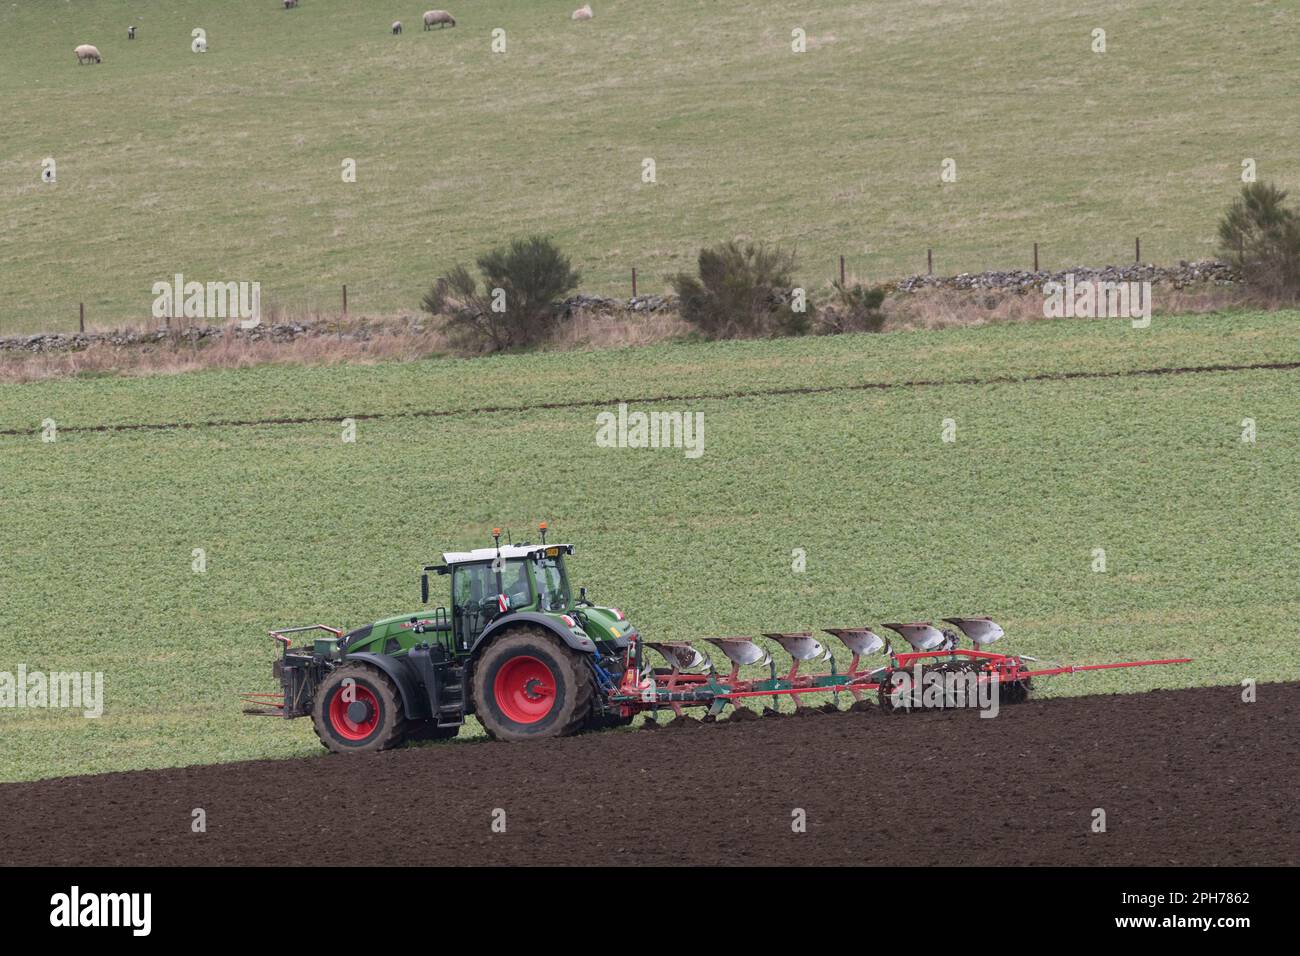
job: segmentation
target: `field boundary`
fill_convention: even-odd
[[[665,402],[717,401],[731,399],[938,387],[995,385],[1080,380],[1095,380],[1174,375],[1258,371],[1300,371],[1300,360],[1284,362],[1165,367],[1108,371],[1086,370],[1045,373],[1027,376],[997,376],[989,378],[925,379],[896,382],[876,382],[823,386],[806,386],[710,393],[617,397],[522,405],[481,406],[457,409],[426,409],[395,412],[350,413],[261,419],[210,420],[191,422],[118,423],[59,426],[61,433],[89,433],[180,430],[204,428],[287,426],[336,422],[346,418],[358,421],[453,417],[465,415],[593,408],[602,408],[623,403],[649,404]],[[31,434],[35,429],[0,428],[0,436],[19,437]]]

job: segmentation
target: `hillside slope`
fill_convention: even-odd
[[[1295,188],[1300,58],[1294,57],[1295,6],[1210,0],[1100,0],[1083,13],[1064,0],[821,0],[797,12],[780,0],[607,0],[588,24],[567,19],[575,0],[474,0],[459,5],[456,29],[421,31],[417,7],[398,1],[311,0],[287,12],[272,0],[158,0],[139,10],[110,0],[9,4],[0,7],[0,100],[5,118],[0,191],[0,333],[75,326],[79,301],[92,324],[148,318],[157,280],[261,281],[264,308],[298,313],[337,309],[346,282],[353,311],[414,311],[432,278],[493,243],[533,231],[552,234],[574,257],[588,291],[627,294],[633,266],[643,291],[659,291],[667,274],[691,265],[700,244],[743,235],[796,247],[805,285],[820,286],[847,256],[849,271],[875,279],[923,270],[931,246],[939,273],[1028,266],[1035,241],[1047,267],[1129,260],[1140,234],[1145,258],[1166,262],[1212,253],[1216,218],[1239,187],[1242,160],[1255,158],[1261,176]],[[78,42],[98,43],[106,62],[79,68],[71,51]],[[192,29],[206,30],[209,53],[190,52]],[[44,158],[56,160],[57,184],[40,181]],[[957,182],[940,183],[943,160],[956,161]],[[1092,30],[1107,31],[1106,53],[1092,53]],[[792,53],[792,29],[806,31],[807,52]],[[493,29],[505,30],[506,53],[492,53]],[[654,159],[657,183],[642,182],[643,160]],[[356,160],[356,183],[343,182],[343,160]],[[406,20],[402,37],[387,32],[393,18]]]

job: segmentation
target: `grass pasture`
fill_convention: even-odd
[[[1086,662],[1189,654],[1192,665],[1055,678],[1041,693],[1073,694],[1300,678],[1296,596],[1300,371],[1263,370],[1150,376],[1120,374],[1146,368],[1296,361],[1295,312],[1158,319],[1145,331],[1117,322],[1064,321],[937,332],[683,346],[572,355],[549,354],[355,368],[267,368],[132,380],[111,378],[0,386],[0,635],[0,669],[103,671],[107,710],[97,721],[60,711],[0,710],[0,780],[318,753],[310,724],[241,717],[236,692],[270,689],[271,626],[320,622],[350,626],[418,605],[416,568],[441,550],[479,545],[494,523],[522,536],[540,518],[579,547],[571,568],[597,599],[621,605],[648,636],[661,640],[989,612],[1008,627],[1007,647],[1047,659]],[[641,407],[704,413],[705,455],[692,461],[676,450],[603,449],[594,445],[595,413],[629,397]],[[1090,371],[1112,377],[907,386],[906,382],[1007,378]],[[93,431],[97,427],[190,422],[190,428]],[[290,417],[320,419],[300,424],[201,424]],[[735,395],[817,385],[821,394]],[[60,428],[55,443],[41,442],[40,423],[52,417]],[[355,444],[340,441],[343,417],[358,418]],[[206,549],[207,573],[191,571],[192,549]],[[1256,421],[1258,441],[1241,441],[1243,419]],[[807,552],[806,572],[792,572],[793,549]],[[538,403],[595,402],[591,407],[540,409]],[[956,442],[940,441],[946,418],[956,421]],[[1107,571],[1094,572],[1094,548],[1106,549]]]
[[[781,0],[605,0],[589,24],[568,21],[576,0],[463,0],[456,29],[422,32],[416,3],[310,0],[288,12],[273,0],[156,0],[144,6],[112,0],[47,1],[0,4],[0,334],[75,327],[80,301],[93,325],[148,319],[154,282],[180,274],[201,281],[261,281],[264,307],[297,313],[336,309],[345,282],[353,311],[414,311],[431,278],[489,245],[531,231],[553,234],[583,271],[585,291],[624,294],[634,265],[645,291],[658,291],[666,274],[691,265],[699,245],[740,235],[796,247],[807,285],[825,282],[843,253],[851,271],[871,279],[920,271],[931,246],[939,273],[1026,266],[1035,240],[1048,267],[1127,260],[1140,234],[1145,258],[1165,263],[1212,253],[1216,218],[1239,187],[1242,159],[1255,158],[1260,175],[1295,189],[1300,59],[1294,55],[1295,5],[1211,0],[1097,0],[1083,9],[1061,0],[822,0],[796,12]],[[95,42],[106,62],[79,68],[71,48]],[[193,28],[207,31],[209,53],[189,52]],[[808,52],[791,53],[792,28],[807,30]],[[939,183],[943,159],[956,160],[957,182]],[[642,160],[655,159],[658,183],[641,183]],[[1091,52],[1093,28],[1107,30],[1106,53]],[[44,158],[56,160],[57,183],[40,181]],[[493,29],[506,30],[506,53],[491,52]],[[343,183],[341,162],[357,161],[357,182]],[[404,36],[388,35],[393,18],[405,21]]]

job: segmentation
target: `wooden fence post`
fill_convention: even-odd
[[[637,271],[635,267],[632,267],[631,273],[632,289],[632,296],[635,300],[637,296]]]
[[[1141,262],[1141,253],[1140,236],[1135,238],[1135,260],[1139,265]]]
[[[84,302],[79,304],[79,329],[81,333],[85,333],[85,313]]]
[[[840,285],[844,286],[846,282],[845,257],[842,254],[839,258]]]
[[[933,252],[931,248],[927,250],[927,275],[933,275]]]
[[[1033,270],[1036,274],[1039,270],[1039,257],[1038,244],[1036,241],[1033,245]]]
[[[346,284],[343,284],[342,289],[342,312],[343,316],[347,315],[348,311],[347,288]]]

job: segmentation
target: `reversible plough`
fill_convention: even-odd
[[[1033,678],[1092,670],[1186,663],[1186,658],[1080,665],[1059,664],[987,650],[1005,632],[988,617],[945,617],[942,628],[927,622],[886,624],[912,648],[901,653],[869,627],[826,629],[851,654],[847,669],[839,670],[833,652],[813,632],[779,632],[707,639],[731,664],[725,674],[715,666],[713,655],[685,641],[646,641],[620,610],[588,601],[584,587],[572,596],[564,560],[575,551],[570,544],[547,544],[544,524],[540,544],[501,544],[496,530],[492,547],[444,554],[442,564],[426,566],[421,575],[422,603],[429,604],[430,572],[451,577],[449,602],[432,610],[393,616],[349,631],[320,624],[270,631],[283,649],[272,670],[282,689],[276,694],[243,694],[249,713],[311,718],[324,745],[335,751],[387,749],[406,741],[455,737],[468,714],[474,714],[490,736],[511,740],[567,735],[589,728],[625,725],[639,714],[705,709],[707,719],[717,719],[731,706],[733,720],[760,716],[748,703],[765,704],[761,713],[778,712],[782,698],[791,698],[796,711],[813,711],[806,698],[821,698],[823,710],[837,709],[842,695],[852,697],[851,710],[877,706],[888,713],[926,707],[989,706],[1026,700]],[[789,658],[791,666],[779,669],[772,650]],[[820,672],[800,669],[816,662],[829,668]],[[661,658],[665,666],[653,666],[646,652]],[[293,646],[307,634],[311,642]]]
[[[715,718],[729,705],[751,698],[771,698],[773,712],[778,712],[780,697],[792,697],[796,708],[804,708],[805,695],[848,693],[855,701],[850,709],[866,709],[873,695],[882,709],[889,712],[931,706],[952,707],[994,698],[1001,703],[1018,703],[1027,699],[1033,678],[1085,671],[1187,663],[1188,657],[1090,665],[1046,664],[1026,655],[1006,655],[985,649],[1004,635],[1003,629],[988,617],[951,617],[942,620],[958,629],[941,629],[928,622],[884,624],[908,642],[913,651],[901,653],[869,627],[825,629],[845,646],[852,657],[846,670],[837,672],[834,654],[811,632],[765,633],[761,636],[777,644],[791,660],[791,669],[780,675],[769,651],[752,637],[706,638],[732,663],[729,673],[719,676],[710,658],[690,643],[633,640],[628,646],[623,679],[610,701],[628,713],[665,708],[682,717],[684,707],[705,707]],[[644,666],[642,647],[656,652],[669,666],[651,670]],[[800,664],[811,661],[829,662],[829,673],[799,673]],[[767,666],[766,678],[741,678],[742,666]],[[863,670],[862,658],[881,653],[888,662]],[[958,630],[972,642],[972,648],[960,647]],[[822,706],[827,710],[840,709],[833,703]]]

